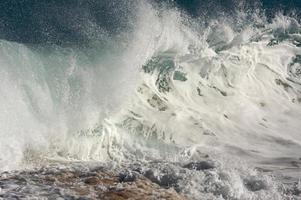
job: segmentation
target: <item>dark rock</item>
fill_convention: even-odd
[[[178,177],[177,177],[173,174],[165,174],[167,175],[162,175],[164,176],[160,177],[159,181],[159,185],[165,187],[169,187],[176,186],[176,185],[178,181]]]
[[[134,182],[137,178],[137,174],[134,172],[123,172],[125,173],[120,173],[119,176],[119,182]]]

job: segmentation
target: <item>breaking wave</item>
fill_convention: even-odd
[[[269,20],[260,9],[246,10],[237,9],[234,16],[223,16],[212,19],[194,18],[178,9],[143,2],[139,4],[131,30],[121,38],[108,38],[104,33],[102,40],[106,41],[105,45],[96,44],[94,50],[52,46],[34,47],[4,40],[0,41],[0,93],[0,170],[21,169],[43,165],[50,162],[89,161],[110,162],[128,164],[129,168],[133,162],[144,162],[146,168],[157,169],[156,173],[171,174],[175,177],[177,190],[194,200],[201,196],[205,199],[283,199],[285,195],[279,183],[295,184],[300,176],[301,126],[301,26],[297,17],[284,15],[280,13]],[[184,163],[188,163],[185,168],[196,168],[203,164],[192,164],[200,159],[212,164],[212,171],[197,171],[180,173]],[[158,164],[152,164],[155,160]]]

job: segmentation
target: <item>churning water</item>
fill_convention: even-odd
[[[236,5],[229,12],[213,8],[211,12],[194,9],[194,16],[171,3],[139,2],[129,1],[111,12],[105,21],[116,20],[115,14],[126,21],[109,30],[103,27],[113,25],[102,23],[102,27],[89,14],[67,26],[88,40],[79,45],[57,44],[48,28],[43,36],[51,40],[44,43],[34,44],[25,38],[18,40],[3,38],[0,42],[0,171],[23,170],[55,163],[82,162],[88,165],[92,160],[102,163],[121,164],[131,169],[134,162],[161,175],[167,173],[172,176],[170,185],[190,199],[299,199],[301,191],[299,181],[301,174],[301,25],[297,13],[284,14],[276,11],[272,16],[267,16],[262,5],[247,6],[245,2],[235,1]],[[14,187],[7,184],[0,192],[8,194]],[[128,15],[119,10],[132,10]]]

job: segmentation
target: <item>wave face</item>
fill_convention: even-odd
[[[78,32],[75,25],[91,32],[80,32],[79,37],[68,39],[66,43],[53,40],[56,34],[66,37],[56,32],[61,30],[54,28],[48,39],[46,31],[38,36],[38,42],[32,42],[33,38],[13,36],[9,39],[5,33],[0,42],[0,93],[0,170],[13,170],[39,166],[54,162],[89,161],[121,163],[130,166],[135,162],[145,163],[146,168],[157,168],[159,174],[170,170],[180,178],[176,190],[192,199],[284,199],[297,194],[287,194],[281,184],[291,184],[294,189],[300,176],[301,128],[301,28],[297,14],[284,15],[279,12],[267,17],[259,2],[251,6],[242,2],[235,4],[231,13],[223,12],[209,17],[199,10],[189,13],[189,7],[177,1],[173,4],[150,2],[133,2],[129,4],[122,4],[121,8],[133,10],[124,23],[118,18],[111,19],[121,23],[122,29],[107,29],[112,26],[96,20],[74,21],[65,27],[73,27],[72,31]],[[181,174],[180,164],[210,159],[216,167],[210,172],[197,171]],[[115,16],[115,10],[107,16]]]

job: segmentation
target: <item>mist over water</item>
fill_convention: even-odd
[[[201,2],[167,1],[163,2],[151,1],[75,1],[71,3],[54,1],[34,3],[24,2],[17,6],[8,2],[1,4],[0,49],[0,171],[22,170],[52,163],[69,162],[99,162],[125,165],[130,169],[134,163],[141,163],[147,168],[156,169],[158,174],[167,172],[177,177],[176,190],[191,199],[297,199],[301,192],[298,183],[300,177],[301,127],[301,29],[298,2],[267,2],[224,1],[215,4],[210,1]],[[188,163],[204,160],[214,166],[211,171],[191,171],[182,174],[182,167],[190,168]],[[12,17],[11,10],[20,14]],[[278,188],[292,188],[287,190]]]

